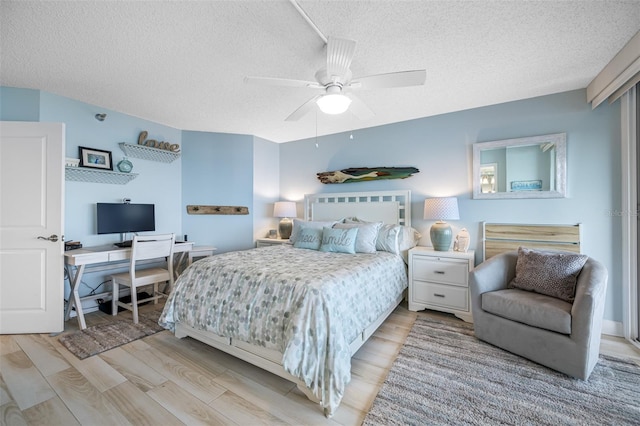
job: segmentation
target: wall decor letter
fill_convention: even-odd
[[[359,168],[348,168],[337,171],[321,172],[316,174],[318,178],[323,184],[346,183],[375,180],[390,179],[404,179],[411,176],[415,173],[419,173],[419,169],[412,167],[386,167],[366,168],[363,167]]]
[[[139,135],[138,141],[138,145],[141,145],[153,148],[165,150],[173,152],[179,152],[180,148],[179,144],[172,144],[169,142],[162,141],[160,142],[156,140],[152,139],[147,139],[148,133],[147,131],[142,131]]]

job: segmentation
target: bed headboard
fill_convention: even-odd
[[[305,203],[304,208],[305,220],[314,220],[318,221],[331,220],[339,220],[346,217],[356,217],[366,221],[379,222],[411,226],[411,192],[406,190],[396,191],[383,191],[340,193],[312,194],[305,195]]]
[[[483,246],[484,260],[506,251],[517,250],[519,246],[537,249],[547,249],[562,250],[580,253],[581,228],[580,224],[568,225],[515,224],[499,224],[483,222]]]

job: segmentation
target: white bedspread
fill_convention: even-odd
[[[284,354],[282,364],[286,371],[302,380],[331,414],[338,406],[350,379],[350,343],[374,320],[390,307],[407,286],[407,275],[405,265],[401,258],[390,253],[359,254],[328,253],[280,245],[217,255],[196,262],[184,272],[176,282],[159,321],[161,325],[173,331],[176,323],[184,323],[192,327],[278,351]]]

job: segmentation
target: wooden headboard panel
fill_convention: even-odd
[[[363,220],[374,222],[380,221],[389,224],[395,224],[411,226],[411,192],[407,190],[400,190],[396,191],[384,191],[313,194],[305,195],[305,220],[337,220],[347,217],[357,217]]]
[[[545,249],[562,250],[580,253],[581,249],[580,239],[581,235],[581,224],[566,225],[509,224],[483,223],[483,244],[484,260],[503,252],[516,250],[521,246],[534,249]]]

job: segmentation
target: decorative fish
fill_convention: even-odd
[[[412,167],[385,167],[367,168],[363,167],[361,168],[348,168],[337,171],[321,172],[316,174],[318,178],[323,184],[346,183],[386,179],[404,179],[411,176],[414,173],[418,173],[419,169]]]

